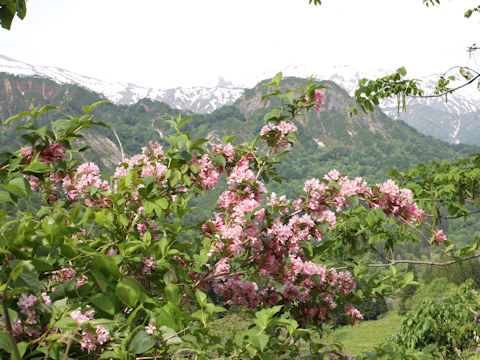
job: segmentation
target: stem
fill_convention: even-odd
[[[120,148],[121,153],[122,163],[125,162],[125,158],[122,144],[116,132],[113,128],[112,126],[111,128],[116,138]]]
[[[9,314],[6,302],[6,293],[4,293],[4,296],[2,300],[2,306],[6,322],[7,331],[6,331],[9,337],[10,342],[12,346],[14,358],[17,360],[21,360],[21,356],[20,356],[16,341],[13,335],[13,331]]]
[[[451,89],[448,90],[440,94],[430,95],[406,95],[412,98],[432,98],[441,97],[452,93],[472,83],[477,79],[480,77],[480,74],[475,76],[467,82],[455,88]]]
[[[406,260],[401,259],[397,260],[393,260],[388,263],[380,264],[369,264],[365,266],[370,267],[387,267],[395,265],[404,263],[409,264],[423,265],[440,266],[448,266],[453,264],[457,262],[456,260],[453,260],[445,262],[422,261],[420,260]],[[480,257],[480,252],[472,255],[463,257],[462,256],[461,261],[465,261]],[[337,270],[349,269],[348,265],[343,267],[335,268]]]

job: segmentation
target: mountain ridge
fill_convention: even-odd
[[[220,77],[218,87],[201,87],[162,89],[147,88],[130,83],[110,82],[78,74],[58,67],[38,66],[25,63],[0,55],[0,72],[24,76],[36,76],[51,79],[61,84],[76,84],[100,94],[115,103],[124,105],[133,104],[144,98],[165,103],[174,109],[185,110],[199,114],[211,113],[222,106],[231,105],[243,95],[246,88],[255,86],[260,81],[275,75],[277,71],[272,70],[251,78],[242,85],[234,85]],[[472,136],[471,132],[480,131],[480,103],[480,97],[468,96],[464,93],[456,93],[450,96],[447,103],[444,98],[415,99],[407,98],[407,112],[399,112],[396,99],[387,99],[380,104],[380,108],[393,119],[402,120],[425,134],[434,136],[442,140],[452,143],[459,143],[480,144],[480,140]],[[286,76],[306,77],[310,75],[317,80],[331,80],[338,84],[352,96],[359,80],[364,77],[369,78],[381,77],[387,75],[389,71],[382,69],[374,69],[366,72],[362,72],[348,65],[335,66],[315,72],[313,67],[298,65],[288,65],[283,70]],[[433,91],[435,84],[434,80],[426,80],[425,85]]]

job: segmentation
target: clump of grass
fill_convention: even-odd
[[[354,326],[345,326],[335,329],[326,339],[328,344],[341,343],[344,345],[344,353],[356,356],[361,354],[366,351],[370,351],[376,346],[380,344],[391,335],[398,331],[400,328],[402,317],[395,312],[389,312],[381,319],[369,321],[364,321]]]

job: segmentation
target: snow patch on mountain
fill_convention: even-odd
[[[245,88],[252,88],[261,81],[271,78],[281,70],[285,76],[307,77],[311,76],[317,80],[332,80],[352,95],[358,84],[358,80],[362,78],[374,79],[388,75],[395,72],[379,68],[365,71],[360,71],[349,65],[340,65],[325,67],[302,65],[289,65],[281,69],[274,69],[263,72],[244,81],[240,84],[234,85],[220,77],[217,86],[211,87],[201,87],[162,89],[144,87],[129,83],[106,81],[82,75],[56,67],[33,65],[22,62],[0,55],[0,72],[4,72],[17,75],[47,77],[59,83],[73,83],[103,95],[108,99],[117,104],[132,104],[143,98],[164,102],[174,108],[187,110],[197,113],[210,113],[222,106],[233,104],[243,93]],[[472,112],[480,109],[480,96],[473,96],[469,93],[459,91],[449,96],[446,102],[444,97],[421,99],[407,98],[407,107],[417,104],[423,104],[443,112],[460,115]],[[382,102],[380,107],[388,115],[394,119],[398,119],[398,112],[397,99],[389,99]],[[427,78],[423,83],[432,93],[436,82]],[[461,124],[452,124],[455,130],[451,133],[453,138],[458,134]]]
[[[126,84],[118,82],[105,81],[91,77],[82,75],[57,67],[42,66],[29,64],[0,55],[0,72],[23,76],[35,76],[48,78],[60,84],[76,84],[103,95],[108,99],[117,104],[130,104],[135,103],[141,99],[146,98],[167,103],[169,105],[174,108],[188,110],[197,113],[209,113],[224,105],[230,105],[243,94],[244,89],[233,87],[222,78],[219,80],[222,86],[212,87],[179,88],[171,89],[159,89],[143,87],[130,83]]]

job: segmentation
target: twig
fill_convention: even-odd
[[[120,148],[121,153],[122,163],[125,162],[125,158],[122,144],[115,130],[111,127],[112,130],[116,138]]]
[[[417,260],[406,260],[400,259],[398,260],[393,260],[388,263],[380,264],[369,264],[365,266],[370,267],[387,267],[403,263],[421,265],[444,266],[448,266],[458,262],[455,260],[444,262],[423,261]],[[461,261],[465,261],[480,257],[480,253],[479,253],[461,258]],[[334,268],[338,270],[348,269],[350,267],[344,266],[345,267]]]
[[[480,312],[478,312],[474,310],[472,309],[474,308],[469,307],[469,310],[473,313],[475,317],[475,321],[478,325],[479,322],[480,314]]]
[[[428,95],[413,95],[405,94],[409,97],[414,98],[434,98],[441,97],[454,92],[472,83],[477,79],[480,77],[480,74],[475,76],[474,77],[464,84],[452,89],[450,89],[440,94]]]

